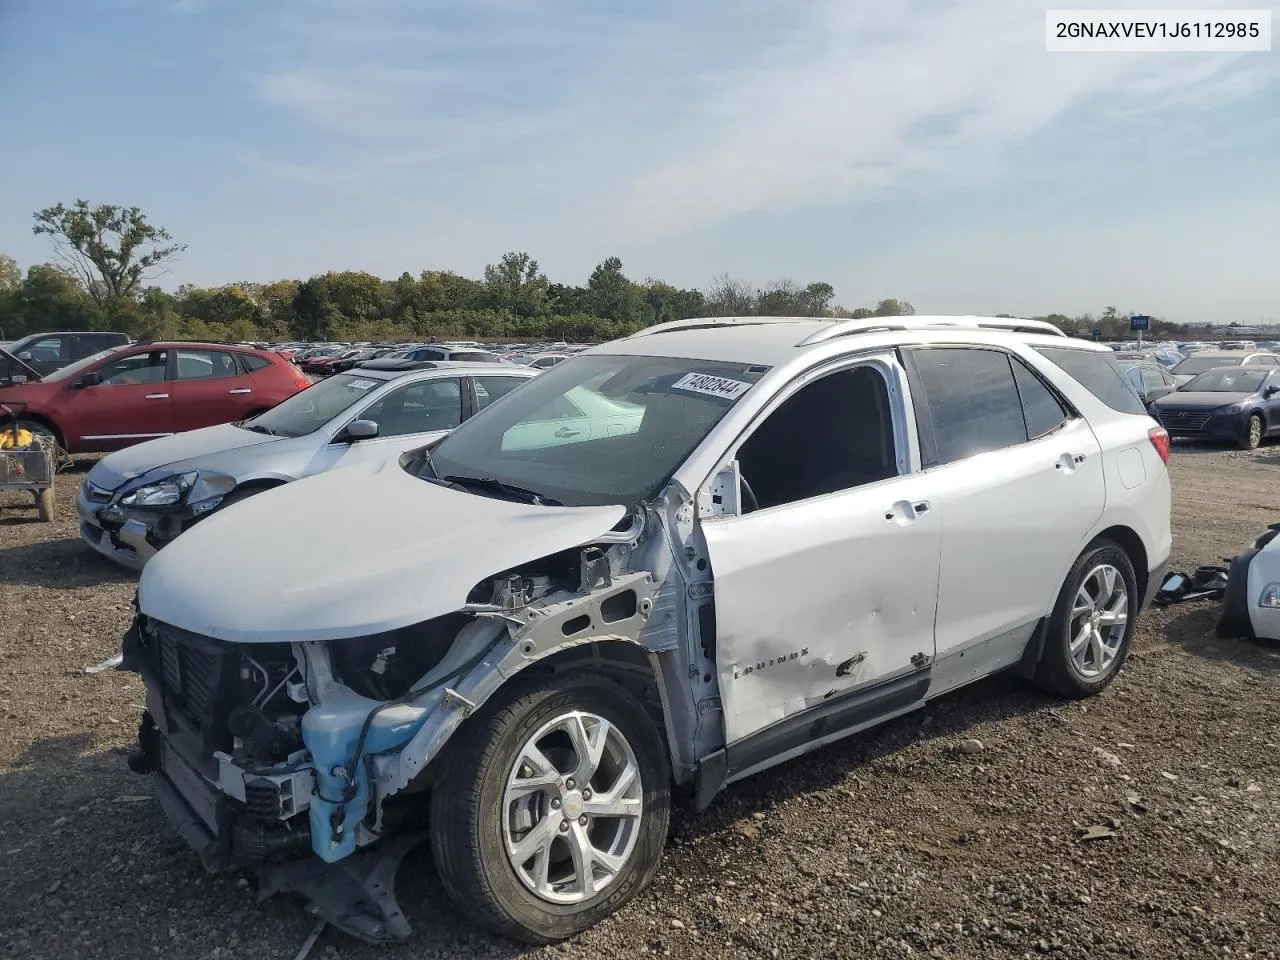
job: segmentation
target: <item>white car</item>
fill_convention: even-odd
[[[263,413],[244,421],[186,432],[142,443],[109,455],[96,463],[81,486],[77,502],[82,539],[92,548],[121,564],[137,570],[163,546],[214,512],[275,487],[340,466],[379,462],[438,438],[499,397],[537,375],[535,371],[508,365],[437,363],[394,369],[358,369],[322,380]],[[543,423],[541,433],[552,435],[561,428],[590,432],[594,424],[566,416],[563,422]],[[322,511],[314,522],[327,526],[328,511]]]
[[[1280,524],[1273,524],[1247,548],[1233,559],[1228,569],[1228,579],[1221,618],[1217,632],[1221,637],[1246,637],[1280,642]]]
[[[152,773],[163,808],[210,868],[237,866],[259,873],[265,889],[300,891],[337,927],[370,940],[391,940],[411,932],[391,890],[396,863],[414,836],[403,824],[426,811],[439,877],[460,911],[497,932],[536,944],[570,937],[618,909],[649,882],[662,856],[673,792],[684,787],[703,808],[726,786],[890,718],[997,671],[1011,670],[1066,698],[1097,694],[1118,675],[1143,606],[1160,586],[1170,550],[1169,438],[1126,384],[1109,350],[1066,337],[1047,323],[1007,319],[918,317],[854,320],[749,317],[697,319],[659,325],[564,360],[424,449],[307,479],[200,524],[154,558],[143,571],[123,667],[143,674],[148,702],[131,767]],[[562,402],[606,426],[563,436],[538,425]],[[336,538],[316,517],[341,517],[351,534]]]
[[[1264,367],[1274,369],[1280,366],[1280,355],[1265,351],[1259,352],[1250,352],[1238,350],[1199,350],[1170,368],[1169,372],[1180,388],[1196,376],[1211,369],[1222,367],[1243,365]]]

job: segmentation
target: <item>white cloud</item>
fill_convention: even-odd
[[[785,41],[764,56],[745,58],[746,66],[725,76],[718,92],[702,111],[703,125],[685,151],[641,176],[623,202],[622,219],[638,236],[650,236],[736,215],[869,198],[918,174],[976,174],[1000,161],[1004,152],[1084,103],[1095,101],[1130,110],[1207,105],[1251,92],[1275,76],[1272,65],[1223,54],[1049,54],[1044,49],[1044,9],[1020,0],[992,0],[944,5],[861,3],[821,0]]]

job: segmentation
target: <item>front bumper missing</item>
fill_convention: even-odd
[[[425,839],[424,834],[409,834],[389,840],[374,848],[329,865],[313,855],[297,861],[269,864],[250,871],[258,878],[258,901],[262,902],[278,893],[299,893],[308,899],[313,912],[341,931],[368,942],[387,943],[409,938],[413,931],[394,894],[396,874],[405,854]],[[215,799],[217,832],[211,830],[204,811],[197,811],[167,772],[153,773],[153,789],[168,822],[194,851],[207,871],[216,872],[232,867],[229,815],[224,804]]]

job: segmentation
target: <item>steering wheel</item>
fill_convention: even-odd
[[[740,475],[739,477],[742,500],[742,513],[753,512],[759,509],[759,503],[749,483],[745,477]]]

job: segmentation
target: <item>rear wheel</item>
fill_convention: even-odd
[[[669,818],[670,778],[664,747],[650,715],[625,689],[609,680],[588,674],[565,674],[542,679],[467,722],[472,729],[456,736],[432,794],[431,824],[432,844],[439,876],[454,902],[476,922],[511,938],[534,944],[565,939],[595,924],[624,905],[649,882],[661,857]]]
[[[1062,696],[1080,698],[1097,694],[1113,680],[1127,655],[1138,612],[1138,588],[1132,563],[1122,548],[1109,540],[1097,540],[1087,548],[1074,565],[1063,587],[1050,620],[1036,679],[1039,685]]]
[[[1241,448],[1248,450],[1257,449],[1260,445],[1263,438],[1264,426],[1261,415],[1253,414],[1249,419],[1244,437],[1240,441]]]

